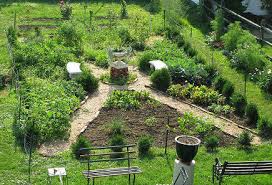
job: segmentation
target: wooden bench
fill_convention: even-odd
[[[217,157],[215,160],[215,164],[213,166],[213,172],[212,179],[214,184],[215,178],[219,181],[219,185],[222,183],[223,177],[223,176],[242,175],[246,175],[265,174],[271,174],[272,172],[272,161],[253,161],[233,162],[224,162],[223,166]]]
[[[83,163],[87,163],[88,167],[87,170],[83,171],[83,175],[87,178],[88,182],[88,185],[90,184],[90,180],[92,179],[93,185],[94,185],[95,181],[95,178],[103,177],[116,176],[124,175],[128,175],[128,181],[130,185],[131,183],[131,175],[133,175],[133,184],[135,184],[135,175],[143,172],[141,170],[139,167],[135,166],[131,166],[131,160],[136,159],[136,157],[131,156],[136,153],[135,151],[131,151],[131,148],[137,146],[135,145],[123,145],[121,146],[110,146],[102,147],[84,148],[80,149],[81,157],[81,162]],[[90,167],[91,167],[91,163],[100,162],[113,162],[115,161],[127,161],[127,166],[125,167],[114,168],[100,169],[91,170]],[[118,150],[114,152],[111,150],[116,150],[117,149]],[[120,156],[115,156],[117,155],[122,155]]]

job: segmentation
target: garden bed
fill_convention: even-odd
[[[117,109],[102,108],[97,118],[90,122],[86,129],[82,134],[89,139],[94,146],[107,145],[109,140],[108,132],[109,128],[109,123],[116,118],[124,120],[125,139],[127,143],[136,143],[139,137],[143,135],[147,134],[151,135],[154,139],[154,145],[162,148],[165,144],[165,137],[167,128],[170,130],[168,140],[169,146],[174,146],[174,138],[178,135],[182,134],[179,128],[177,120],[180,114],[177,110],[163,104],[158,105],[155,110],[152,105],[145,103],[138,109],[129,110]],[[215,128],[210,135],[216,135],[219,137],[221,146],[224,146],[232,144],[235,142],[235,138]],[[198,137],[202,140],[206,139],[196,135]],[[169,126],[167,126],[168,118],[169,116]],[[150,123],[146,120],[152,120],[154,121],[149,121]]]

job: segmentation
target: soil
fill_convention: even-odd
[[[111,121],[115,119],[119,119],[124,120],[124,127],[125,139],[128,144],[132,144],[138,141],[139,137],[143,135],[151,135],[154,140],[154,145],[160,147],[164,147],[165,145],[166,131],[169,130],[168,141],[169,146],[175,146],[175,137],[182,134],[179,130],[179,126],[177,121],[178,117],[182,116],[177,110],[168,106],[164,104],[159,105],[155,107],[146,103],[139,109],[133,110],[111,109],[105,108],[101,108],[99,115],[92,121],[88,125],[86,129],[82,134],[89,139],[93,146],[102,146],[110,144],[109,130]],[[224,146],[232,144],[235,142],[235,138],[223,132],[216,128],[210,135],[217,135],[220,139],[220,145]],[[151,125],[146,123],[146,119],[151,118],[155,118],[155,122]],[[196,135],[194,135],[203,141],[206,138]],[[167,122],[169,117],[169,123]]]
[[[21,30],[29,30],[33,29],[37,27],[42,28],[40,27],[44,28],[49,29],[54,29],[58,27],[59,26],[53,25],[18,25],[18,28]]]
[[[195,145],[199,144],[199,141],[197,139],[190,137],[181,137],[177,139],[181,144],[190,145]]]

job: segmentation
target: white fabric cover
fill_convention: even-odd
[[[246,8],[245,13],[250,13],[254,15],[260,16],[264,16],[269,14],[268,10],[262,8],[262,4],[261,0],[245,0],[242,2],[243,6],[247,7],[247,10]]]
[[[81,63],[80,65],[80,63],[72,62],[68,62],[66,66],[66,68],[69,74],[70,78],[74,77],[74,76],[82,73],[81,69],[80,68]]]
[[[153,60],[155,61],[151,61],[148,63],[152,66],[150,67],[156,69],[154,70],[159,70],[165,68],[167,69],[168,68],[166,64],[163,62],[159,60]]]

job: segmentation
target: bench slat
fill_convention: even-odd
[[[234,170],[238,169],[236,170],[242,169],[246,169],[244,170],[249,169],[271,169],[272,167],[272,166],[265,166],[261,165],[263,166],[234,166],[236,167],[230,166],[226,166],[225,170],[226,168],[226,170],[230,169]],[[220,170],[224,168],[225,167],[217,167],[218,170]]]
[[[142,172],[139,167],[132,167],[128,168],[127,167],[123,168],[119,168],[103,169],[96,170],[84,171],[83,173],[87,178],[92,177],[92,178],[99,177],[114,176],[123,175],[134,174],[138,174]]]

